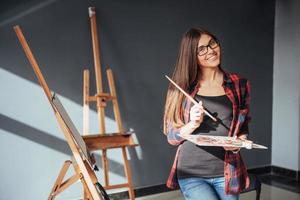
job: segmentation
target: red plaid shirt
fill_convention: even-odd
[[[248,123],[250,120],[249,112],[250,94],[250,84],[248,80],[241,77],[234,73],[230,73],[224,72],[224,79],[223,86],[227,96],[232,103],[233,107],[233,117],[228,134],[228,136],[238,136],[242,133],[244,134],[248,134]],[[235,154],[230,151],[226,151],[225,155],[224,164],[225,190],[226,194],[235,194],[239,193],[244,189],[249,187],[249,179],[246,168],[242,160],[240,153]],[[168,130],[167,134],[168,142],[173,145],[179,145],[176,154],[175,159],[171,171],[170,175],[167,181],[167,187],[174,189],[178,187],[177,173],[176,173],[178,158],[180,152],[181,144],[183,143],[184,139],[179,136],[180,128],[174,128],[172,124],[168,124],[167,129]],[[189,122],[189,114],[190,108],[192,104],[187,98],[183,104],[184,122],[187,123]],[[198,84],[190,95],[194,97],[198,91],[199,86]]]

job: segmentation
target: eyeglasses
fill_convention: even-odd
[[[203,55],[207,54],[208,50],[208,47],[211,47],[209,48],[214,49],[218,47],[219,45],[219,44],[215,39],[211,39],[209,42],[209,44],[205,46],[199,46],[197,49],[197,53],[199,56],[203,56]]]

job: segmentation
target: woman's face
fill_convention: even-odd
[[[200,38],[198,44],[197,50],[198,60],[198,64],[199,64],[201,68],[211,68],[218,67],[220,64],[220,47],[218,43],[210,36],[206,34],[202,34]]]

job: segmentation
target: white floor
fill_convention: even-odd
[[[300,200],[300,194],[291,192],[286,190],[285,190],[275,187],[263,184],[262,187],[261,200]],[[135,199],[137,200],[183,200],[183,198],[180,192],[181,191],[171,191],[173,192],[169,192],[152,195],[138,198]],[[246,193],[240,195],[240,200],[255,200],[255,191]]]

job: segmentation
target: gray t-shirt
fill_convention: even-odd
[[[223,147],[214,147],[198,146],[195,144],[188,141],[184,141],[181,148],[178,161],[177,170],[177,175],[179,179],[185,178],[196,177],[203,177],[207,178],[214,177],[219,177],[224,175],[224,161],[225,151]],[[228,136],[229,129],[232,119],[232,104],[226,95],[218,96],[206,96],[196,95],[197,101],[202,100],[203,106],[215,117],[219,119],[218,122],[215,122],[205,115],[202,123],[192,134],[212,135],[219,136]]]

